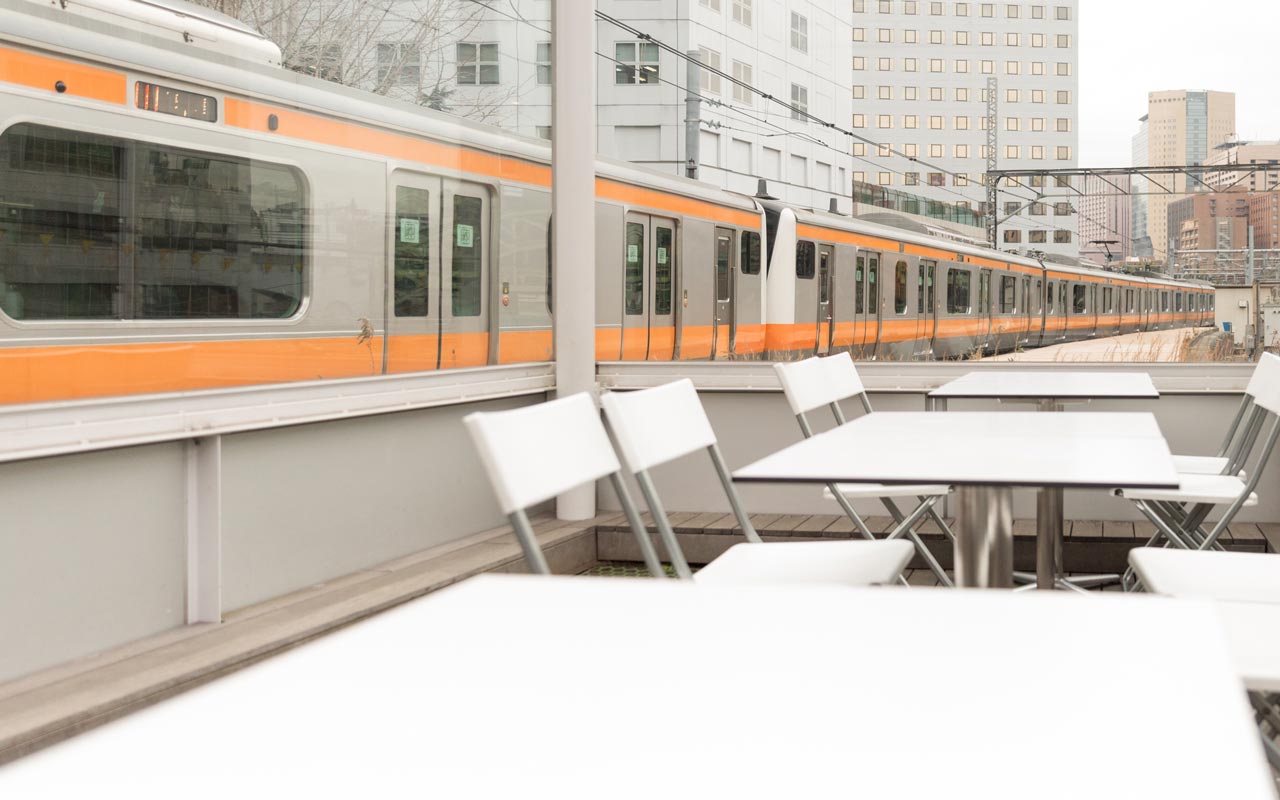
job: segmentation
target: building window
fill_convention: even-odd
[[[944,157],[945,153],[944,145],[935,143],[929,145],[929,157],[932,159],[939,159]]]
[[[1016,159],[1020,158],[1020,148],[1016,145],[1006,145],[1005,157],[1008,159]]]
[[[1020,44],[1020,34],[1015,32],[1006,33],[1006,46],[1011,47],[1018,47]]]
[[[878,184],[882,186],[888,186],[893,184],[893,172],[881,171],[878,175]]]
[[[856,27],[852,29],[852,40],[855,42],[866,42],[866,32],[865,28],[858,28]]]
[[[909,158],[918,158],[918,145],[913,143],[907,143],[902,146],[904,155]]]
[[[500,81],[497,43],[470,43],[465,42],[456,44],[457,66],[457,83],[461,85],[497,85]]]
[[[1044,67],[1044,62],[1031,62],[1031,74],[1034,76],[1042,76],[1045,74]]]
[[[988,18],[994,17],[994,3],[982,3],[980,8],[981,17]]]
[[[904,115],[903,127],[907,129],[918,129],[918,117],[915,115]]]
[[[1054,230],[1054,244],[1071,244],[1073,240],[1073,235],[1071,231],[1067,230]]]
[[[1071,47],[1071,36],[1068,34],[1058,34],[1056,37],[1056,47],[1065,49]]]
[[[940,45],[944,44],[943,33],[941,30],[931,30],[929,33],[930,44],[936,45]]]
[[[852,117],[852,127],[859,129],[866,127],[865,120],[865,115],[860,113],[855,113]]]
[[[980,63],[981,73],[989,75],[994,73],[994,61],[990,60],[982,60]]]
[[[710,9],[717,12],[721,10],[720,0],[699,0],[699,5]]]
[[[1007,18],[1014,19],[1019,18],[1020,14],[1019,6],[1015,4],[1006,4],[1006,14]]]
[[[970,126],[968,116],[957,116],[954,120],[955,130],[969,130]]]
[[[1047,205],[1042,202],[1034,202],[1030,204],[1028,213],[1032,216],[1045,216],[1047,209]]]
[[[1034,160],[1044,160],[1044,146],[1035,145],[1031,147],[1031,158]]]
[[[1044,19],[1044,6],[1040,5],[1033,5],[1031,8],[1031,14],[1032,18],[1037,20]]]
[[[417,86],[420,81],[420,65],[417,47],[412,43],[378,43],[376,53],[379,84],[385,86],[390,84],[409,85]]]
[[[790,40],[791,47],[803,53],[808,53],[808,22],[806,17],[797,13],[792,12],[790,16],[791,23]]]
[[[882,14],[888,14],[892,12],[892,4],[891,0],[879,0],[878,5],[878,11]]]
[[[1044,33],[1033,33],[1031,36],[1031,47],[1044,47]]]
[[[659,80],[659,51],[657,43],[647,42],[617,42],[615,48],[615,85],[657,84]]]
[[[792,83],[791,86],[791,104],[794,108],[791,112],[791,118],[800,121],[807,121],[807,87]]]
[[[933,16],[940,16],[944,15],[944,2],[930,2],[930,14]]]
[[[941,116],[929,116],[929,128],[932,130],[940,130],[944,129],[944,118]]]
[[[893,127],[893,119],[892,115],[882,114],[878,116],[877,123],[877,127],[883,129],[889,129]]]
[[[955,44],[958,45],[966,46],[970,44],[970,36],[968,31],[957,31],[955,34]]]
[[[1042,244],[1047,243],[1047,231],[1043,230],[1033,230],[1028,232],[1029,234],[1029,243],[1034,244]]]
[[[721,91],[720,76],[717,74],[721,66],[721,56],[719,52],[703,47],[699,47],[699,59],[702,65],[710,69],[699,70],[699,87],[701,91],[718,95]]]
[[[878,71],[892,71],[893,67],[893,58],[881,57],[878,60]],[[915,59],[907,58],[906,60],[906,71],[911,72],[915,71]]]
[[[749,27],[753,25],[753,0],[733,0],[732,16],[734,21]]]
[[[1016,117],[1008,117],[1005,122],[1005,131],[1020,131],[1020,120]]]
[[[893,32],[891,29],[881,28],[878,31],[878,41],[881,43],[893,43]]]
[[[878,145],[877,146],[877,155],[882,158],[888,158],[892,156],[892,145],[883,143]]]
[[[943,72],[943,66],[944,62],[943,59],[930,59],[929,64],[931,73],[939,73]]]
[[[539,42],[536,46],[536,79],[538,84],[543,85],[550,85],[553,77],[551,61],[552,57],[551,52],[551,42]]]
[[[930,172],[928,175],[928,182],[930,186],[938,187],[945,186],[945,174],[941,172]]]
[[[290,68],[294,71],[330,81],[343,82],[343,52],[341,43],[321,43],[300,46],[297,57]]]
[[[1071,64],[1068,62],[1056,62],[1056,75],[1064,77],[1069,77],[1071,74]]]
[[[969,61],[966,59],[957,59],[955,62],[955,72],[959,74],[965,74],[969,73]]]
[[[890,86],[878,86],[878,98],[881,100],[893,100],[893,88]]]
[[[853,0],[853,13],[865,13],[865,0]]]
[[[1071,92],[1068,90],[1060,90],[1056,92],[1056,100],[1058,104],[1071,104]]]
[[[930,87],[930,100],[936,102],[940,102],[944,100],[944,90],[940,87]]]
[[[970,156],[970,146],[966,144],[959,144],[954,146],[954,154],[957,159],[968,159]]]
[[[859,56],[853,56],[853,70],[858,71],[862,71],[866,69],[866,62],[865,57]]]
[[[852,148],[852,155],[856,157],[866,157],[866,144],[862,142],[854,142]]]
[[[955,100],[958,102],[969,102],[969,89],[961,87],[955,89]]]
[[[1057,146],[1056,151],[1056,156],[1058,160],[1071,160],[1071,146]]]
[[[904,183],[908,186],[915,186],[919,185],[919,181],[920,173],[916,172],[906,172],[904,175]]]
[[[751,65],[735,60],[732,66],[733,77],[744,84],[751,85],[753,80],[753,69]],[[753,95],[749,88],[735,83],[733,87],[733,100],[746,105],[753,105]]]
[[[852,88],[853,92],[852,93],[853,99],[858,100],[865,99],[865,85],[854,85]]]
[[[1042,104],[1045,100],[1044,91],[1040,89],[1033,89],[1031,93],[1031,102]]]
[[[1056,130],[1059,132],[1071,132],[1071,120],[1068,118],[1056,118]]]
[[[1045,129],[1045,122],[1044,118],[1031,118],[1031,130],[1034,132],[1043,132]]]
[[[1022,231],[1014,229],[1006,229],[1003,233],[1003,241],[1007,244],[1020,244],[1022,240]]]
[[[904,42],[910,44],[918,44],[918,31],[911,29],[903,31]]]
[[[955,15],[959,17],[969,17],[969,2],[957,2],[955,5]]]
[[[1020,62],[1016,61],[1006,61],[1005,69],[1006,75],[1020,75]]]
[[[954,175],[954,185],[958,187],[967,187],[969,184],[969,179],[967,174],[959,173]]]
[[[1056,202],[1054,205],[1054,216],[1070,216],[1070,202]]]
[[[916,101],[918,98],[918,88],[913,86],[904,87],[904,100],[911,101]]]
[[[982,46],[994,46],[994,33],[987,31],[981,33],[981,42]]]
[[[917,0],[904,0],[903,9],[904,14],[909,15],[916,15],[918,12],[918,4]]]
[[[1006,89],[1006,102],[1011,103],[1015,103],[1019,102],[1019,89]]]
[[[1055,16],[1058,21],[1069,21],[1071,18],[1071,11],[1070,7],[1064,6],[1057,6],[1055,9]]]

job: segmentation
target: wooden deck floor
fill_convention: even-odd
[[[159,701],[364,618],[482,572],[525,572],[519,545],[508,528],[499,528],[388,562],[225,615],[223,623],[186,626],[0,685],[0,764]],[[565,523],[543,514],[533,524],[554,572],[580,574],[603,562],[640,562],[637,550],[620,514],[604,514],[590,521]],[[1070,572],[1113,572],[1123,567],[1124,554],[1147,537],[1146,527],[1129,523],[1076,523],[1070,526],[1064,557]],[[706,563],[741,539],[732,516],[718,513],[678,513],[670,515],[690,562]],[[853,526],[844,517],[755,515],[752,522],[767,540],[852,538]],[[1238,549],[1280,551],[1280,525],[1233,525],[1228,544]],[[1019,522],[1014,543],[1020,570],[1034,554],[1034,524]],[[925,526],[928,541],[945,566],[951,564],[950,548],[938,530]],[[934,576],[917,568],[908,575],[913,585],[931,585]],[[892,526],[886,517],[868,520],[874,531],[883,532]]]

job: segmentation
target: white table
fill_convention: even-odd
[[[735,481],[782,483],[872,482],[897,485],[938,484],[958,486],[959,507],[956,552],[957,586],[1007,587],[1012,585],[1012,488],[1173,488],[1179,485],[1172,457],[1152,415],[1142,414],[898,413],[876,412],[793,445],[733,473]]]
[[[1035,403],[1040,411],[1061,412],[1066,404],[1104,399],[1149,400],[1158,399],[1159,395],[1148,373],[1088,372],[981,371],[969,373],[931,392],[927,397],[931,408],[945,411],[951,399],[994,399],[1007,403]],[[1055,486],[1040,489],[1037,505],[1037,537],[1036,584],[1039,589],[1076,588],[1076,584],[1065,579],[1062,568],[1064,517],[1063,490]],[[1095,584],[1120,576],[1096,576]]]
[[[1247,706],[1211,610],[1199,603],[1120,595],[1082,602],[1064,596],[813,588],[718,589],[674,582],[497,576],[480,578],[381,615],[0,769],[0,797],[96,797],[103,788],[127,787],[135,798],[339,797],[414,798],[826,798],[1008,798],[1157,797],[1163,800],[1275,800]],[[1114,654],[1105,681],[1097,678],[1098,651]],[[1027,723],[1041,703],[1052,708],[1048,721]],[[1119,710],[1142,727],[1113,723]]]
[[[1280,555],[1152,548],[1140,548],[1131,552],[1130,559],[1138,576],[1150,591],[1174,597],[1214,601],[1223,621],[1240,674],[1247,687],[1255,691],[1280,692],[1280,604]]]

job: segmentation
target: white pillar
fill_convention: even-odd
[[[596,57],[595,52],[595,3],[581,0],[554,0],[552,20],[553,108],[553,284],[554,338],[557,395],[566,396],[595,388],[595,281],[594,190]],[[596,508],[595,486],[586,486],[558,497],[557,516],[563,520],[580,520],[594,517]]]
[[[187,484],[187,623],[221,622],[221,436],[210,436],[186,442]]]

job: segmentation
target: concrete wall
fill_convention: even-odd
[[[230,611],[502,524],[503,520],[460,421],[468,412],[514,408],[541,400],[536,396],[464,404],[223,436],[223,608]],[[163,444],[0,464],[0,643],[0,682],[186,624],[186,465],[183,441]]]

